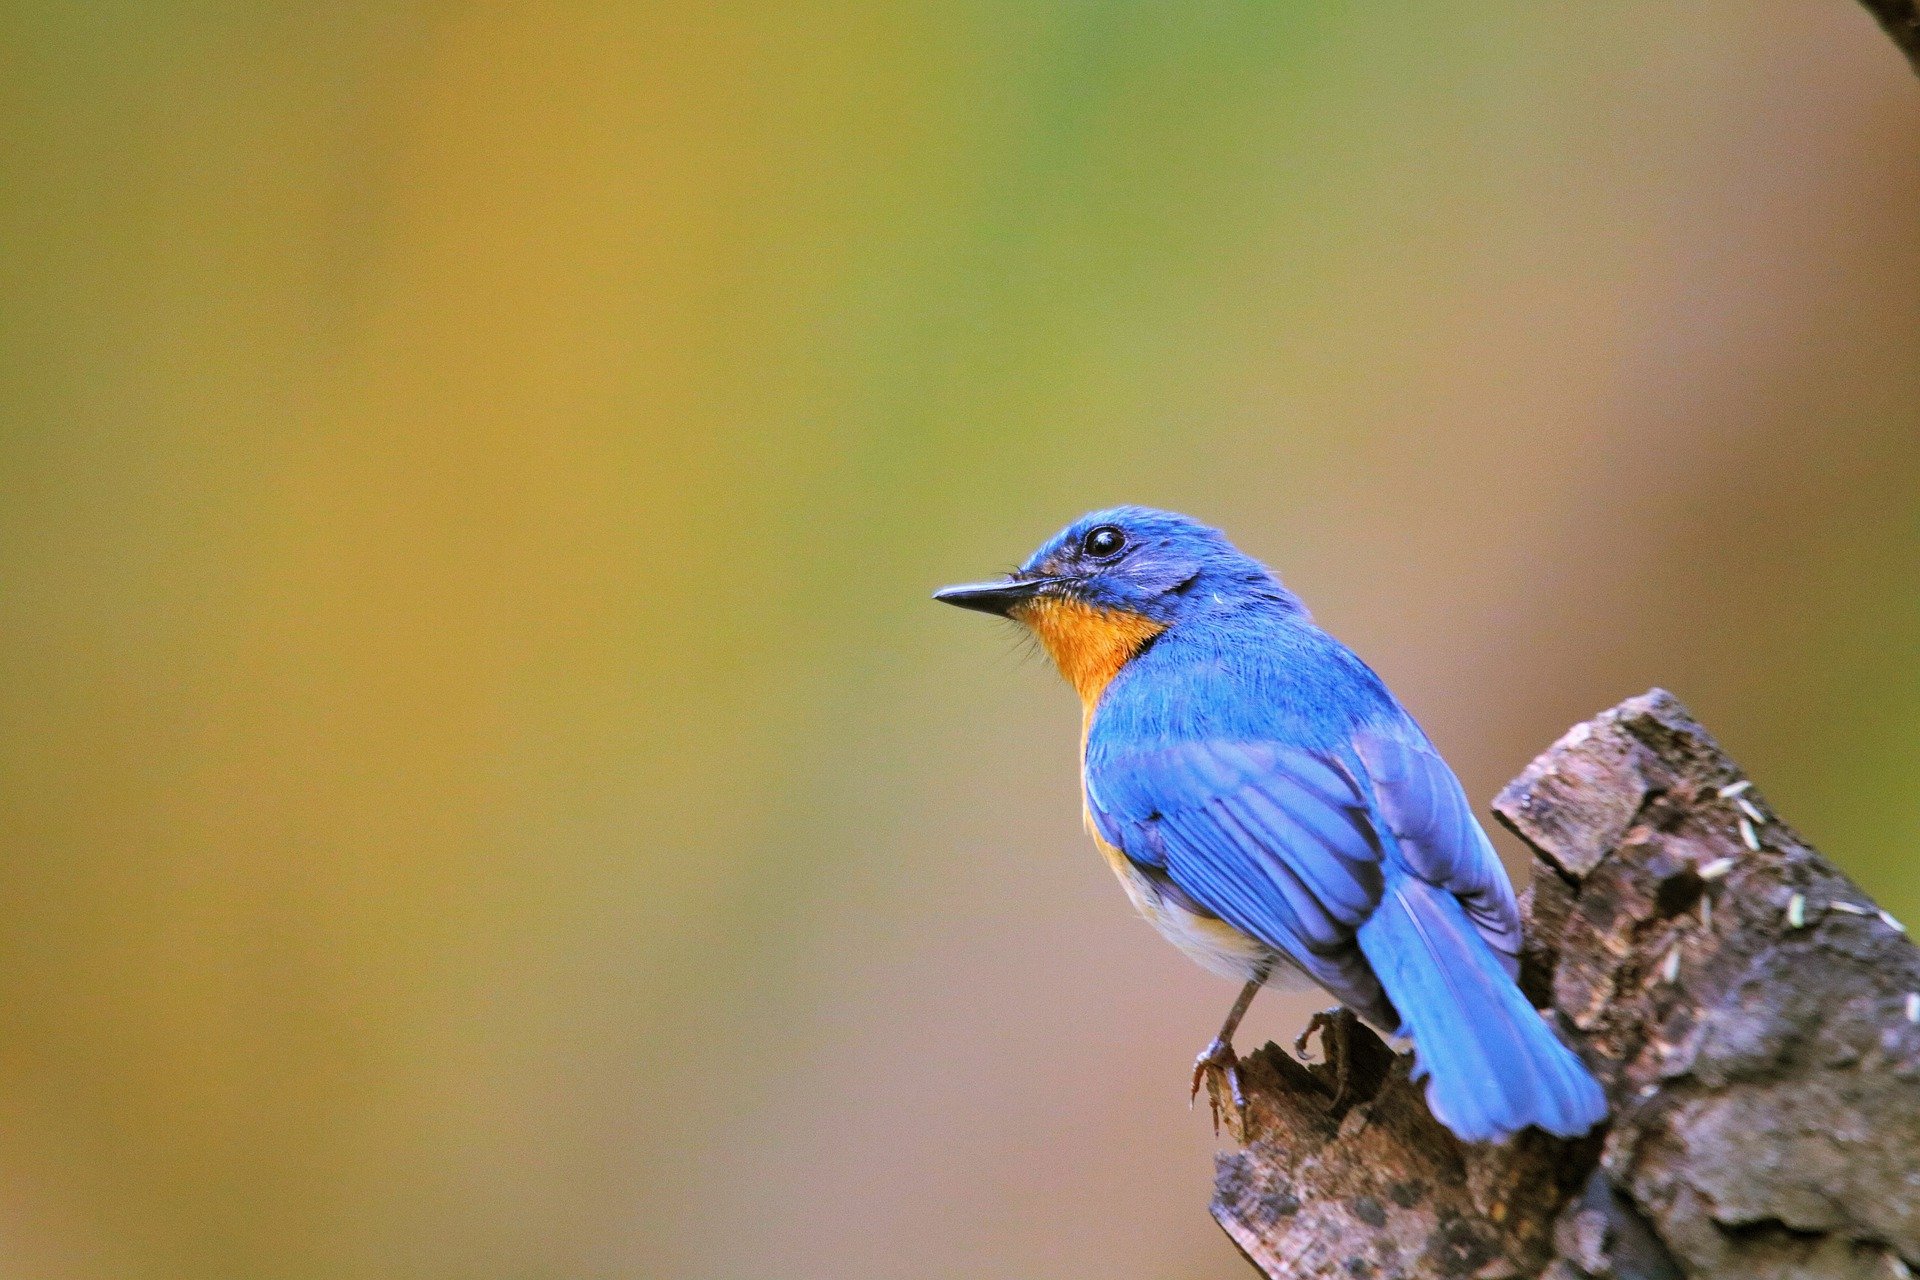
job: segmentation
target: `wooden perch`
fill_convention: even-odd
[[[1409,1065],[1356,1020],[1322,1042],[1346,1046],[1344,1071],[1302,1063],[1270,1044],[1243,1065],[1248,1112],[1233,1128],[1246,1149],[1219,1157],[1213,1214],[1248,1259],[1269,1277],[1377,1280],[1438,1277],[1655,1280],[1683,1277],[1908,1277],[1920,1271],[1920,957],[1901,927],[1780,820],[1676,699],[1657,689],[1574,728],[1498,796],[1495,811],[1535,852],[1522,983],[1592,1067],[1610,1095],[1611,1120],[1599,1134],[1568,1144],[1531,1131],[1502,1146],[1464,1146],[1431,1119]]]

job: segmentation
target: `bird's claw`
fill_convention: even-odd
[[[1190,1105],[1196,1100],[1203,1082],[1207,1085],[1215,1135],[1219,1133],[1223,1107],[1221,1085],[1223,1079],[1236,1120],[1244,1118],[1246,1107],[1240,1075],[1237,1055],[1229,1042],[1217,1037],[1195,1058],[1190,1091]]]
[[[1320,1010],[1311,1015],[1305,1027],[1296,1038],[1293,1045],[1296,1056],[1305,1059],[1309,1051],[1309,1042],[1316,1032],[1321,1033],[1323,1041],[1323,1051],[1328,1045],[1328,1033],[1333,1026],[1339,1009]]]
[[[1309,1041],[1317,1031],[1320,1036],[1323,1061],[1333,1077],[1334,1094],[1329,1105],[1337,1108],[1345,1099],[1348,1089],[1349,1038],[1353,1028],[1353,1015],[1342,1006],[1313,1013],[1306,1026],[1294,1042],[1295,1053],[1304,1061],[1307,1057]]]

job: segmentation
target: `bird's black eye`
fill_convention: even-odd
[[[1112,525],[1101,525],[1089,531],[1084,537],[1082,543],[1082,553],[1093,559],[1104,560],[1114,558],[1126,545],[1126,538],[1121,529]]]

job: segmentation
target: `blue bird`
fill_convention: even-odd
[[[1382,1030],[1411,1040],[1431,1112],[1464,1141],[1501,1140],[1531,1125],[1562,1137],[1584,1134],[1606,1115],[1602,1089],[1515,985],[1521,928],[1512,887],[1457,778],[1416,723],[1364,661],[1313,623],[1305,607],[1268,568],[1234,548],[1219,531],[1179,514],[1128,505],[1092,513],[1065,528],[1005,580],[941,589],[936,600],[1017,620],[1035,634],[1081,697],[1084,812],[1087,827],[1136,908],[1191,959],[1246,983],[1219,1034],[1195,1062],[1194,1092],[1207,1071],[1221,1071],[1241,1103],[1231,1038],[1254,995],[1269,980],[1306,979]]]

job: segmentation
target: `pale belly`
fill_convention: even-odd
[[[1305,979],[1285,957],[1218,918],[1195,913],[1163,893],[1117,849],[1095,834],[1093,839],[1137,911],[1173,945],[1205,969],[1242,982],[1251,981],[1265,974],[1271,986],[1287,987]]]

